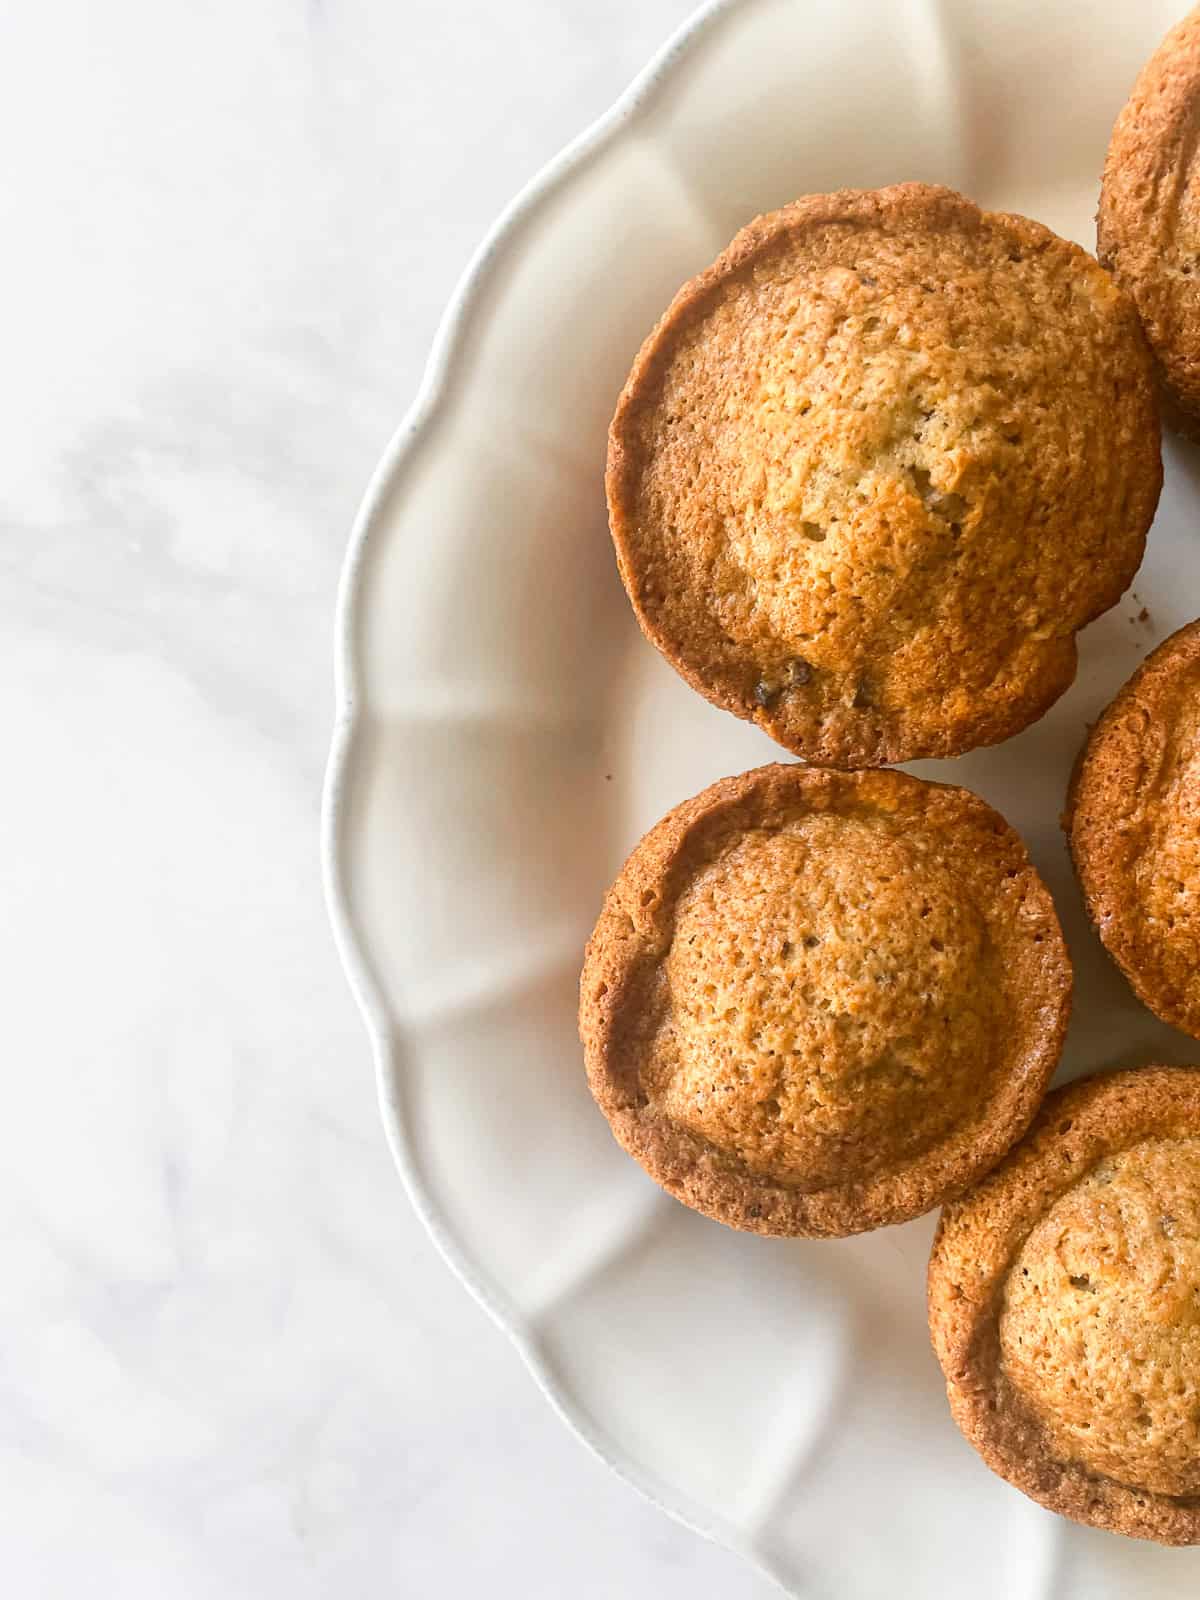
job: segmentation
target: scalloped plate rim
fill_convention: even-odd
[[[522,219],[550,194],[566,184],[590,157],[604,148],[669,77],[704,32],[748,0],[705,0],[669,37],[608,110],[572,140],[521,188],[484,236],[458,282],[439,323],[415,399],[389,441],[373,473],[353,525],[338,583],[334,625],[335,716],[322,793],[320,844],[322,881],[336,947],[370,1040],[381,1114],[391,1153],[413,1207],[450,1269],[514,1345],[539,1388],[566,1425],[603,1463],[651,1503],[693,1531],[738,1555],[768,1580],[796,1596],[795,1585],[784,1586],[761,1555],[731,1527],[682,1502],[666,1485],[646,1474],[575,1407],[567,1391],[540,1357],[535,1340],[502,1302],[502,1296],[461,1245],[422,1182],[414,1160],[397,1087],[406,1040],[392,1019],[356,924],[346,879],[343,850],[346,794],[363,722],[357,655],[358,625],[366,553],[384,504],[404,466],[435,419],[452,380],[466,319],[483,285]]]

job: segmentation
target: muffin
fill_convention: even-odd
[[[978,1187],[945,1210],[933,1248],[928,1279],[930,1328],[956,1422],[990,1467],[1041,1504],[1084,1523],[1168,1544],[1200,1543],[1200,1068],[1145,1067],[1080,1081],[1049,1096],[1030,1133]]]
[[[946,756],[1004,739],[1040,716],[1074,679],[1077,630],[1116,602],[1138,567],[1162,480],[1151,361],[1131,302],[1086,252],[1024,217],[987,213],[952,191],[907,183],[877,191],[810,196],[749,224],[711,267],[681,290],[639,353],[611,423],[607,476],[610,522],[621,573],[643,631],[694,689],[812,762],[847,768]]]
[[[1176,25],[1144,67],[1115,125],[1105,163],[1098,219],[1098,255],[1134,300],[1156,360],[1164,390],[1182,415],[1176,418],[1191,433],[1200,425],[1200,170],[1194,126],[1200,102],[1200,10]]]
[[[1089,913],[1102,941],[1142,1001],[1162,1020],[1200,1038],[1200,622],[1193,622],[1170,637],[1149,656],[1096,724],[1080,756],[1069,791],[1064,826]]]
[[[845,1235],[915,1216],[961,1190],[995,1163],[1029,1124],[1058,1059],[1069,1011],[1072,974],[1051,899],[1016,833],[983,801],[966,791],[890,771],[846,773],[774,764],[718,783],[672,811],[639,843],[610,890],[588,947],[581,983],[580,1027],[591,1090],[620,1144],[670,1193],[700,1212],[737,1228],[778,1235]]]

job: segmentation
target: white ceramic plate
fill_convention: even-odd
[[[326,794],[325,868],[338,941],[374,1042],[386,1128],[411,1197],[453,1267],[514,1340],[562,1416],[619,1471],[680,1519],[742,1551],[796,1595],[1159,1600],[1200,1591],[1200,1552],[1159,1550],[1061,1523],[989,1474],[953,1428],[925,1330],[922,1277],[933,1219],[842,1243],[771,1241],[733,1234],[669,1201],[615,1146],[585,1087],[575,1029],[577,965],[604,890],[637,837],[669,807],[715,778],[778,756],[768,739],[694,696],[641,640],[618,582],[606,530],[602,477],[607,420],[633,353],[678,284],[710,260],[745,220],[805,192],[915,178],[950,183],[990,206],[1024,211],[1091,247],[1098,175],[1112,121],[1137,69],[1181,7],[1072,0],[724,0],[701,11],[613,109],[517,199],[477,254],[443,322],[420,397],[376,473],[351,543],[338,620],[338,718]],[[1200,611],[1200,457],[1170,440],[1166,491],[1135,592],[1083,635],[1079,681],[1044,720],[1001,748],[917,769],[974,787],[1021,829],[1058,900],[1077,967],[1077,1001],[1063,1075],[1107,1064],[1191,1060],[1200,1048],[1154,1021],[1131,997],[1086,927],[1056,824],[1070,764],[1087,724],[1155,642]]]

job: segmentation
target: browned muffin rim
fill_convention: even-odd
[[[1097,256],[1134,299],[1153,354],[1157,374],[1173,425],[1193,438],[1200,432],[1200,275],[1193,251],[1180,269],[1181,248],[1163,235],[1186,178],[1185,159],[1192,159],[1200,116],[1196,101],[1200,83],[1200,8],[1195,8],[1170,28],[1143,65],[1114,123],[1105,160],[1097,219]],[[1191,287],[1181,290],[1173,277],[1189,278]]]
[[[1142,736],[1155,733],[1168,740],[1172,708],[1178,701],[1181,675],[1200,667],[1200,618],[1176,630],[1153,650],[1117,693],[1087,736],[1072,772],[1062,823],[1090,918],[1104,946],[1142,1002],[1160,1019],[1200,1038],[1200,1013],[1192,1014],[1162,975],[1158,939],[1143,928],[1134,871],[1135,849],[1123,825],[1127,813],[1116,811],[1112,804],[1132,806],[1138,801],[1145,748]]]
[[[609,892],[587,950],[580,986],[580,1030],[590,1087],[617,1140],[657,1182],[694,1209],[741,1230],[783,1236],[843,1236],[918,1216],[960,1191],[999,1160],[1032,1120],[1061,1053],[1070,1011],[1072,970],[1053,902],[1020,837],[1002,817],[971,791],[888,769],[852,772],[776,763],[718,781],[668,813],[636,846]],[[689,852],[702,830],[739,817],[744,802],[762,799],[768,806],[779,789],[793,801],[806,793],[836,802],[840,793],[858,800],[864,787],[911,805],[913,815],[923,815],[930,796],[947,796],[986,825],[1012,855],[1011,892],[1030,908],[1010,934],[1021,950],[1027,942],[1047,985],[1038,1002],[1054,1015],[1025,1059],[1012,1063],[1014,1079],[999,1092],[1011,1098],[1008,1115],[987,1120],[974,1137],[952,1135],[873,1179],[806,1190],[740,1167],[696,1135],[663,1117],[656,1120],[643,1095],[635,1099],[622,1031],[622,1009],[647,940],[655,940],[648,959],[666,960],[678,894],[688,878]]]
[[[993,1471],[1047,1508],[1078,1521],[1126,1535],[1177,1545],[1200,1544],[1200,1496],[1171,1496],[1125,1484],[1059,1458],[998,1369],[998,1314],[1007,1278],[1026,1239],[1051,1206],[1103,1160],[1150,1139],[1200,1135],[1200,1068],[1149,1065],[1086,1077],[1050,1093],[1027,1135],[981,1183],[944,1209],[930,1255],[927,1286],[931,1338],[945,1377],[951,1412],[960,1429]],[[989,1226],[975,1226],[985,1205]]]

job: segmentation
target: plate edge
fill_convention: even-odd
[[[605,146],[663,84],[683,58],[716,21],[748,0],[706,0],[675,30],[611,106],[571,141],[522,187],[490,227],[462,273],[438,325],[415,399],[394,432],[373,472],[353,524],[338,583],[334,622],[335,718],[322,788],[320,850],[324,895],[337,951],[370,1041],[381,1115],[391,1154],[413,1207],[450,1269],[514,1345],[540,1390],[569,1429],[612,1471],[656,1507],[696,1533],[732,1551],[786,1593],[798,1594],[736,1530],[682,1501],[620,1453],[575,1406],[542,1357],[534,1338],[462,1249],[422,1184],[412,1156],[395,1082],[401,1045],[353,918],[343,855],[346,791],[363,720],[356,648],[362,577],[367,550],[389,488],[439,411],[461,343],[463,326],[495,260],[523,218]]]

